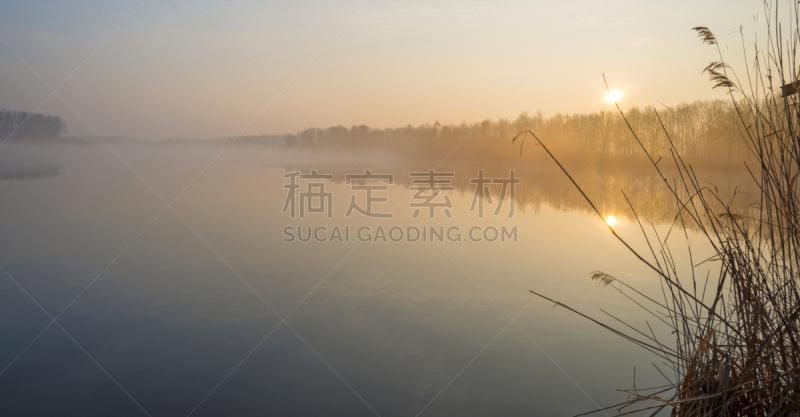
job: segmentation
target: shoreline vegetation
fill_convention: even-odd
[[[375,153],[410,159],[508,161],[526,162],[547,160],[543,152],[510,152],[502,146],[508,138],[519,132],[531,130],[567,165],[579,164],[595,167],[644,167],[649,164],[642,150],[627,138],[629,125],[637,132],[642,143],[650,152],[666,161],[672,151],[661,128],[662,123],[670,128],[672,144],[685,160],[704,170],[744,171],[743,161],[757,162],[747,144],[739,139],[742,131],[753,121],[741,117],[736,108],[746,104],[722,100],[701,100],[672,106],[660,105],[658,118],[655,107],[632,107],[626,110],[625,119],[616,111],[546,115],[540,110],[534,113],[523,112],[514,120],[503,118],[470,123],[450,124],[431,123],[392,128],[374,128],[364,125],[347,127],[339,125],[324,129],[309,128],[297,133],[278,135],[255,135],[209,139],[196,138],[153,140],[109,136],[102,139],[126,142],[161,144],[215,144],[221,141],[236,141],[234,145],[257,145],[269,148],[328,153]],[[59,116],[2,109],[0,113],[0,139],[5,142],[50,144],[56,140],[61,143],[89,143],[99,141],[97,136],[65,136],[66,124]]]
[[[545,118],[541,110],[533,114],[523,112],[515,120],[505,119],[487,120],[480,122],[443,125],[439,123],[381,129],[371,128],[365,125],[349,127],[336,126],[325,129],[310,128],[296,134],[251,136],[238,137],[237,142],[244,144],[262,144],[291,149],[317,149],[338,151],[339,146],[346,152],[379,151],[410,159],[506,160],[527,161],[543,158],[542,153],[522,152],[518,154],[509,153],[503,146],[508,138],[521,131],[529,130],[540,132],[539,136],[553,151],[574,159],[574,163],[584,163],[591,166],[645,166],[647,162],[640,148],[629,141],[626,121],[615,111],[606,111],[578,114],[556,114]],[[733,104],[724,100],[705,100],[665,107],[661,113],[662,122],[669,126],[676,147],[686,159],[707,169],[728,170],[743,170],[742,160],[751,160],[753,154],[740,139],[742,123]],[[657,155],[668,157],[670,149],[660,128],[660,121],[649,108],[632,107],[626,111],[626,117],[640,135],[642,142]]]
[[[601,286],[616,289],[643,310],[643,322],[618,321],[606,322],[531,290],[534,295],[579,316],[652,353],[658,361],[652,364],[666,380],[661,386],[642,388],[635,385],[630,389],[619,389],[629,400],[581,415],[611,411],[620,416],[644,412],[653,416],[664,410],[673,416],[797,416],[800,411],[800,202],[796,189],[800,166],[800,101],[797,65],[800,30],[793,23],[800,22],[800,10],[795,3],[786,7],[775,0],[764,2],[768,38],[765,45],[756,44],[745,74],[738,75],[725,61],[714,34],[706,27],[693,28],[703,43],[717,49],[719,60],[705,67],[715,88],[725,89],[732,98],[730,102],[743,127],[739,137],[757,160],[747,168],[751,175],[747,182],[756,189],[754,202],[746,212],[733,206],[731,197],[701,182],[674,137],[673,126],[653,110],[669,148],[669,158],[678,172],[666,172],[655,157],[656,151],[631,116],[628,124],[628,139],[645,153],[673,205],[681,207],[675,219],[698,230],[696,236],[713,249],[714,257],[694,260],[690,243],[673,237],[658,230],[636,213],[637,206],[631,203],[630,210],[639,225],[644,244],[635,246],[619,236],[609,224],[609,230],[628,252],[658,277],[664,296],[652,298],[614,276],[598,271],[589,272],[589,278]],[[593,200],[535,132],[527,129],[515,135],[513,141],[530,139],[544,148],[601,220],[604,216]],[[675,252],[688,250],[691,274],[680,273]],[[702,274],[702,264],[713,265],[710,275]],[[630,116],[617,105],[619,116],[627,122]],[[669,336],[659,338],[664,329]],[[787,26],[776,23],[787,20]]]
[[[57,157],[50,152],[44,152],[41,147],[55,144],[57,140],[66,130],[66,124],[60,117],[38,113],[0,109],[0,145],[5,145],[6,149],[0,152],[0,181],[31,180],[36,180],[57,177],[63,172],[63,168]],[[18,144],[30,145],[21,150]]]
[[[684,159],[702,170],[735,171],[745,172],[743,161],[753,163],[757,162],[747,144],[739,139],[745,126],[736,109],[737,104],[724,100],[702,100],[669,107],[660,104],[659,118],[655,116],[654,107],[632,107],[626,110],[627,123],[616,111],[552,115],[546,118],[541,110],[531,114],[523,112],[515,119],[499,119],[457,124],[426,124],[393,128],[374,128],[364,125],[348,127],[335,126],[324,129],[310,128],[297,133],[278,135],[257,135],[220,137],[212,139],[174,138],[162,140],[148,140],[120,137],[104,137],[108,140],[158,144],[216,144],[222,141],[235,141],[234,146],[251,145],[269,148],[329,154],[379,154],[408,159],[502,161],[526,162],[547,160],[543,152],[510,152],[503,146],[509,137],[526,130],[535,131],[540,139],[567,165],[581,165],[611,167],[645,167],[650,165],[641,148],[629,141],[628,122],[633,127],[649,151],[666,162],[672,152],[660,124],[669,125],[672,142]],[[98,137],[67,136],[59,138],[60,142],[96,142]]]
[[[0,141],[44,141],[55,140],[61,135],[66,132],[66,124],[60,117],[46,114],[29,112],[0,109]]]
[[[659,167],[668,172],[677,172],[669,157],[671,149],[654,110],[633,107],[627,110],[624,118],[617,112],[604,111],[581,114],[544,116],[541,110],[532,116],[524,112],[514,120],[501,119],[455,125],[427,124],[399,128],[377,129],[362,126],[307,129],[297,134],[226,137],[211,139],[180,139],[150,140],[122,137],[104,137],[109,143],[156,146],[222,146],[236,138],[235,147],[260,146],[269,152],[287,152],[284,169],[328,169],[336,180],[353,171],[350,154],[365,163],[364,167],[393,173],[399,185],[408,185],[407,173],[411,165],[423,171],[445,159],[451,170],[458,170],[460,176],[454,183],[457,192],[471,193],[474,187],[468,177],[480,168],[497,177],[512,168],[538,181],[523,181],[516,199],[521,209],[538,211],[544,203],[560,211],[576,211],[591,214],[590,208],[584,205],[579,194],[562,188],[570,184],[560,180],[550,158],[541,148],[528,144],[521,152],[509,151],[506,140],[520,129],[534,131],[564,166],[580,171],[579,182],[598,203],[602,211],[635,221],[624,200],[610,194],[621,188],[645,196],[654,203],[641,208],[640,214],[658,224],[672,224],[677,206],[670,204],[670,196],[658,189],[655,175],[648,168],[649,160],[638,144],[630,140],[626,120],[636,129],[643,144],[659,160]],[[754,193],[753,187],[737,187],[726,175],[740,177],[748,174],[743,161],[756,162],[751,151],[740,138],[742,121],[738,120],[735,105],[730,102],[715,100],[679,104],[669,108],[662,105],[658,115],[670,129],[670,136],[676,148],[704,179],[729,197],[737,192]],[[18,129],[6,145],[74,145],[102,144],[98,137],[61,136],[56,140],[30,136],[30,132],[64,132],[64,123],[59,117],[3,110],[0,131]],[[35,179],[57,176],[63,169],[56,160],[41,161],[46,152],[36,152],[34,146],[29,150],[6,149],[0,161],[0,180]],[[740,196],[735,202],[739,212],[745,211],[750,203]],[[47,125],[49,129],[24,127],[29,123]],[[47,152],[51,158],[58,158],[58,152]],[[368,166],[372,160],[381,161],[374,166]],[[258,166],[258,157],[251,161]]]

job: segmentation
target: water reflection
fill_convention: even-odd
[[[407,188],[411,183],[410,172],[426,171],[435,167],[438,172],[455,172],[453,183],[456,193],[473,195],[476,186],[470,182],[482,169],[488,178],[508,177],[510,169],[523,181],[516,187],[516,204],[520,209],[539,213],[544,205],[565,212],[575,211],[589,215],[596,215],[592,208],[560,169],[551,160],[532,163],[528,161],[448,161],[432,160],[410,160],[368,155],[354,158],[335,154],[322,156],[311,153],[297,159],[291,158],[277,165],[288,171],[307,171],[314,169],[334,174],[334,181],[342,182],[346,174],[359,172],[359,168],[370,169],[375,173],[392,173],[397,183]],[[604,217],[613,216],[615,222],[621,220],[634,221],[637,216],[646,223],[661,224],[673,224],[677,227],[697,230],[697,225],[688,218],[684,210],[680,217],[674,196],[664,182],[675,184],[678,172],[667,163],[659,163],[666,180],[653,168],[639,166],[626,168],[616,166],[588,165],[573,160],[565,168]],[[752,209],[755,186],[750,175],[743,169],[739,171],[704,170],[703,165],[693,166],[698,183],[716,189],[731,207],[731,212],[746,217]],[[684,201],[689,201],[689,195],[679,189],[678,196]],[[720,215],[726,212],[721,204],[716,204]],[[258,164],[264,167],[276,165]],[[251,160],[246,163],[259,164]]]
[[[52,148],[63,167],[63,174],[45,181],[1,181],[4,204],[0,206],[0,263],[53,317],[67,309],[58,321],[151,415],[198,415],[292,414],[297,415],[374,415],[363,401],[383,416],[434,415],[572,415],[623,400],[613,387],[628,388],[634,365],[642,385],[661,383],[649,355],[551,305],[533,301],[528,290],[535,289],[594,313],[603,308],[622,319],[639,313],[621,294],[599,288],[586,275],[596,269],[636,282],[641,292],[661,294],[657,281],[617,247],[603,223],[552,163],[458,161],[406,160],[375,154],[350,155],[356,163],[340,155],[233,146],[219,157],[226,143],[111,143],[116,153],[101,144]],[[518,243],[366,244],[286,244],[280,240],[285,224],[378,224],[381,219],[312,217],[291,220],[281,211],[285,196],[283,173],[293,170],[333,173],[332,192],[349,192],[344,175],[357,172],[359,168],[396,175],[390,196],[408,215],[408,171],[454,171],[453,218],[440,220],[466,228],[474,224],[516,225],[521,229]],[[138,415],[143,413],[61,329],[57,328],[11,280],[0,280],[0,370],[0,415]],[[615,230],[624,235],[637,232],[619,189],[625,190],[638,214],[667,225],[675,212],[651,170],[574,166],[573,175],[605,212],[618,218]],[[478,168],[488,177],[507,177],[511,168],[522,181],[516,192],[518,210],[512,219],[489,212],[482,221],[469,211]],[[712,171],[703,179],[733,192],[738,176]],[[410,216],[396,215],[384,225],[411,225]],[[348,200],[339,199],[334,211],[344,214]],[[414,221],[428,225],[436,222],[422,215]],[[174,214],[155,193],[173,203]]]
[[[43,145],[20,145],[12,142],[4,145],[3,152],[0,152],[0,181],[7,180],[33,180],[51,178],[59,175],[63,172],[63,167],[58,157],[55,147]]]

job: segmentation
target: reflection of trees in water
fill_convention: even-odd
[[[50,178],[60,175],[63,170],[62,164],[52,149],[42,146],[33,146],[13,144],[5,144],[0,155],[0,180],[30,180]]]
[[[626,196],[641,219],[657,224],[672,224],[678,212],[674,198],[653,169],[610,167],[589,167],[573,165],[569,167],[572,176],[604,215],[613,215],[619,219],[634,220],[634,214],[626,200]],[[436,172],[456,172],[452,182],[458,194],[466,195],[471,199],[476,186],[469,181],[477,177],[479,168],[483,170],[486,178],[509,178],[509,169],[514,169],[516,177],[522,180],[516,187],[516,205],[520,211],[532,211],[536,213],[545,205],[564,212],[578,212],[594,215],[593,210],[560,170],[551,162],[536,163],[524,162],[515,163],[505,162],[449,161],[436,168]],[[715,187],[724,196],[731,198],[738,193],[732,204],[737,214],[748,215],[752,196],[757,194],[749,175],[743,172],[697,171],[698,181],[709,187]],[[371,170],[373,174],[384,173],[395,174],[395,184],[408,188],[411,183],[409,172],[426,172],[437,165],[437,160],[407,160],[396,158],[364,158],[356,161],[362,168]],[[334,182],[343,183],[345,174],[360,173],[352,162],[341,158],[331,161],[330,155],[318,158],[287,161],[280,166],[286,170],[307,172],[311,169],[334,175]],[[494,197],[499,195],[500,185],[493,185],[489,187]],[[665,174],[672,175],[678,172],[667,169]],[[688,229],[696,229],[692,224],[686,224]],[[682,227],[679,217],[676,225]]]
[[[46,163],[36,166],[22,166],[10,167],[0,166],[0,180],[25,180],[42,179],[55,177],[61,174],[63,170],[62,166],[56,162]]]

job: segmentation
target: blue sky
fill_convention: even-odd
[[[0,100],[1,108],[52,113],[67,119],[70,134],[122,135],[149,138],[200,137],[293,132],[307,127],[362,124],[385,127],[431,122],[456,123],[519,115],[520,111],[581,112],[607,109],[601,74],[605,73],[613,87],[623,91],[623,106],[667,103],[725,97],[721,91],[712,91],[701,69],[717,55],[715,49],[701,45],[690,29],[699,25],[711,27],[723,44],[723,51],[734,65],[741,62],[740,25],[749,36],[759,27],[753,16],[763,12],[759,1],[570,0],[554,2],[530,1],[390,1],[378,0],[277,2],[192,0],[74,1],[26,1],[0,1]],[[55,88],[77,115],[55,95],[45,100],[50,91],[34,71]]]

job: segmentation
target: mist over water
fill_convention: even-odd
[[[667,406],[652,415],[780,415],[798,412],[796,349],[800,228],[797,58],[800,3],[707,1],[618,2],[601,0],[539,1],[170,1],[148,0],[50,2],[7,0],[0,9],[0,416],[375,416],[379,417],[628,415],[634,408]]]
[[[657,385],[660,377],[647,353],[562,310],[532,297],[528,290],[541,290],[566,303],[628,319],[641,313],[617,291],[591,282],[587,273],[599,269],[636,283],[644,293],[659,295],[657,279],[623,252],[563,173],[549,160],[521,161],[511,146],[507,161],[447,160],[395,157],[389,152],[366,151],[343,155],[324,150],[281,148],[213,141],[165,142],[111,140],[107,143],[66,141],[48,146],[5,144],[0,165],[39,179],[0,181],[4,203],[0,208],[0,264],[53,317],[60,315],[59,322],[149,413],[163,415],[194,415],[247,414],[314,414],[371,415],[370,409],[350,390],[350,386],[383,416],[456,414],[551,415],[575,414],[625,399],[607,387],[629,386],[633,368],[637,366],[637,383]],[[0,409],[6,415],[136,415],[140,411],[63,331],[51,321],[12,280],[2,280],[0,364],[12,364],[0,379]],[[598,202],[602,212],[617,216],[615,231],[641,245],[628,203],[618,191],[623,188],[635,209],[666,234],[676,215],[652,171],[636,168],[571,165],[572,177]],[[518,227],[518,242],[327,242],[283,242],[286,225],[305,227],[448,227]],[[313,215],[294,219],[282,211],[286,197],[284,173],[313,170],[334,176],[325,186],[333,195],[333,216]],[[409,173],[433,170],[453,173],[452,218],[412,216]],[[364,169],[395,175],[386,202],[375,205],[382,212],[398,209],[390,220],[343,216],[354,193],[344,177]],[[512,168],[518,178],[514,216],[494,215],[492,205],[482,219],[470,210],[479,169],[489,178],[507,178]],[[703,171],[702,180],[730,190],[743,173]],[[693,231],[676,227],[673,238],[692,241]],[[696,244],[693,255],[699,259],[708,249]],[[463,374],[458,373],[491,342]],[[45,175],[47,167],[59,167],[54,175]],[[238,369],[216,387],[246,357]]]
[[[29,180],[50,178],[60,175],[63,168],[58,156],[59,151],[48,146],[34,145],[18,145],[10,144],[0,155],[0,181],[13,180]]]

